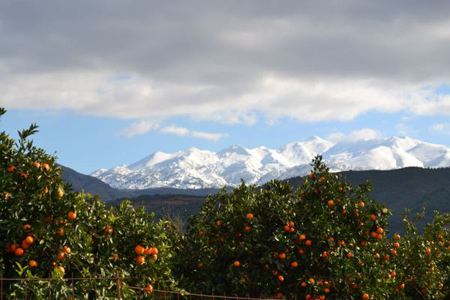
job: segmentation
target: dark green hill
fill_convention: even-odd
[[[432,169],[412,168],[384,171],[349,171],[340,173],[353,185],[360,184],[370,180],[372,184],[371,197],[376,200],[388,206],[394,214],[389,221],[391,231],[401,231],[402,225],[401,216],[406,208],[417,214],[426,203],[426,214],[420,223],[432,221],[433,211],[450,212],[450,168]],[[118,199],[130,199],[135,206],[144,206],[149,210],[154,211],[158,216],[170,214],[178,215],[185,219],[190,215],[198,213],[200,207],[208,194],[216,194],[218,189],[187,190],[170,188],[160,188],[141,190],[121,190],[113,188],[96,178],[81,174],[67,167],[63,167],[64,171],[63,176],[65,181],[73,185],[74,190],[81,191],[83,188],[85,192],[100,196],[104,201],[112,201],[112,205],[116,204]],[[288,180],[295,189],[302,183],[302,177],[295,177]]]
[[[372,187],[371,198],[376,200],[384,204],[393,211],[393,215],[389,220],[391,230],[400,230],[402,227],[401,217],[406,208],[410,209],[413,214],[420,212],[421,208],[426,204],[426,215],[419,224],[423,224],[432,220],[434,211],[446,212],[450,212],[450,168],[432,169],[427,169],[411,167],[396,170],[382,171],[349,171],[340,173],[353,185],[364,183],[368,180],[371,180]],[[298,187],[301,183],[302,179],[299,177],[289,179],[289,181],[294,187]]]

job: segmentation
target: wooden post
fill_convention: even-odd
[[[120,288],[121,284],[120,279],[119,272],[117,272],[117,299],[121,300],[121,295]]]

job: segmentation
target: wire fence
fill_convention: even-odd
[[[125,298],[123,294],[125,290],[133,290],[135,294],[132,299],[152,299],[157,300],[166,299],[189,300],[220,300],[224,299],[237,300],[278,300],[274,298],[257,298],[225,295],[204,294],[190,293],[186,291],[173,291],[152,289],[151,293],[144,287],[138,287],[125,284],[125,280],[131,278],[127,278],[118,276],[116,277],[93,277],[85,278],[81,277],[59,278],[0,278],[0,300],[9,299],[5,293],[6,286],[10,283],[24,282],[48,283],[48,293],[46,296],[47,299],[60,299],[52,290],[51,286],[52,282],[64,282],[69,283],[71,287],[70,300],[81,299],[102,299],[103,297],[99,296],[95,290],[91,291],[88,295],[81,295],[77,292],[75,287],[77,283],[85,281],[93,282],[102,281],[108,281],[114,285],[115,292],[113,298],[121,300]],[[31,290],[27,291],[27,287],[24,285],[24,291],[23,300],[28,300],[35,299]],[[113,297],[109,296],[109,300]]]

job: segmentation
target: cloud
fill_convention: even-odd
[[[449,134],[450,136],[450,123],[434,123],[436,124],[432,124],[429,128],[429,131],[444,134]]]
[[[0,48],[0,105],[7,108],[52,110],[69,109],[79,113],[137,120],[162,119],[178,116],[233,124],[237,123],[254,124],[261,115],[271,122],[281,117],[289,117],[304,122],[347,121],[369,111],[390,112],[406,111],[414,115],[450,115],[450,96],[436,93],[433,88],[443,83],[450,83],[448,22],[449,1],[438,1],[432,6],[422,1],[396,1],[357,2],[353,0],[316,2],[287,1],[280,5],[268,0],[246,2],[230,1],[215,2],[198,0],[190,3],[141,1],[132,6],[124,2],[100,0],[65,2],[49,1],[24,4],[18,1],[0,4],[0,39],[9,41]]]
[[[159,125],[158,123],[154,121],[143,120],[138,122],[134,122],[130,127],[124,129],[119,133],[128,137],[132,137],[138,135],[142,135],[152,130],[158,129]]]
[[[190,132],[187,128],[181,127],[177,127],[173,125],[171,125],[161,129],[160,132],[164,133],[168,133],[180,136],[187,136]]]
[[[191,133],[192,137],[206,139],[214,141],[216,141],[220,139],[228,136],[228,134],[216,133],[210,133],[194,131]]]
[[[328,139],[334,142],[339,142],[343,141],[352,142],[369,140],[374,139],[379,139],[383,136],[377,131],[372,129],[366,128],[358,130],[356,130],[351,132],[350,134],[346,135],[340,132],[331,134],[327,136],[327,140]]]
[[[187,136],[215,141],[228,136],[228,134],[220,133],[211,133],[196,131],[192,131],[186,128],[182,127],[178,127],[173,125],[169,125],[161,129],[160,130],[161,133],[167,133],[176,135],[181,136]]]

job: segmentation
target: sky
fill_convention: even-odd
[[[9,111],[0,121],[0,130],[15,136],[17,131],[36,122],[40,127],[34,138],[35,144],[58,157],[58,162],[87,175],[95,170],[134,162],[157,151],[173,152],[193,147],[215,151],[237,144],[250,148],[261,146],[276,149],[288,143],[316,136],[337,142],[348,136],[360,139],[407,136],[427,142],[450,146],[450,1],[271,1],[267,0],[231,1],[124,1],[116,0],[80,1],[24,1],[0,1],[0,105]]]

